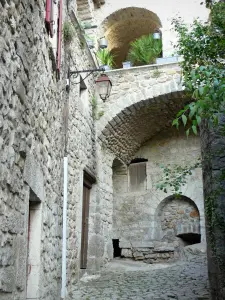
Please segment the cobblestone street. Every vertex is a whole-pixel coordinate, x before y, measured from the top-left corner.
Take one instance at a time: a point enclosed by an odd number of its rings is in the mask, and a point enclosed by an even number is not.
[[[209,299],[206,260],[205,256],[197,256],[188,261],[181,261],[171,264],[160,264],[148,265],[143,263],[126,260],[115,260],[109,264],[102,270],[101,275],[89,276],[84,276],[76,287],[76,289],[73,294],[73,300],[126,300],[130,299],[135,300],[163,300],[167,299],[190,300],[204,300]]]

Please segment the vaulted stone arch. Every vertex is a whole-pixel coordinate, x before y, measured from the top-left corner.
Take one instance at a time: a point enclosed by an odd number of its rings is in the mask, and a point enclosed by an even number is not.
[[[125,162],[129,162],[134,154],[140,147],[143,143],[151,138],[157,133],[166,128],[171,126],[172,121],[178,111],[190,100],[185,97],[182,85],[180,81],[179,68],[177,70],[175,65],[171,71],[171,66],[163,66],[157,69],[160,74],[156,79],[153,75],[155,71],[154,67],[145,67],[129,69],[129,71],[111,72],[108,74],[113,82],[112,96],[109,101],[104,104],[105,115],[99,120],[97,128],[99,137],[102,142],[107,147],[118,157]]]
[[[188,99],[184,98],[183,93],[176,93],[166,94],[140,101],[127,107],[116,115],[105,127],[100,137],[103,143],[113,152],[125,162],[129,162],[134,154],[140,147],[145,142],[151,138],[157,133],[166,128],[171,126],[172,121],[176,114],[188,101]]]
[[[107,17],[101,24],[100,29],[99,35],[107,37],[108,43],[108,48],[115,56],[115,64],[118,68],[122,66],[122,62],[126,60],[130,42],[144,35],[152,33],[157,29],[161,28],[162,24],[158,16],[153,12],[147,9],[133,6],[120,9],[114,12]]]

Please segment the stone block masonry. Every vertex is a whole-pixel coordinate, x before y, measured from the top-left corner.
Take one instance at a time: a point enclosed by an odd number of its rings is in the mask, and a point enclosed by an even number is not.
[[[70,296],[75,282],[85,273],[80,268],[82,227],[83,185],[83,170],[88,169],[97,180],[90,191],[88,230],[87,272],[96,273],[113,255],[112,239],[117,237],[122,224],[124,238],[128,235],[136,238],[135,256],[138,261],[143,256],[148,262],[171,259],[174,254],[174,245],[159,245],[141,247],[140,243],[155,239],[158,233],[157,228],[161,220],[154,220],[155,213],[160,202],[167,195],[159,194],[157,199],[152,196],[153,187],[158,177],[158,168],[153,162],[170,160],[175,156],[178,160],[184,153],[189,157],[191,150],[194,158],[200,152],[197,142],[193,138],[193,145],[186,147],[183,138],[172,138],[167,131],[164,136],[163,130],[167,130],[173,116],[185,102],[183,90],[180,80],[180,69],[176,64],[157,67],[151,66],[108,72],[113,84],[111,97],[104,103],[98,100],[96,112],[93,112],[94,79],[92,75],[85,80],[86,89],[80,86],[77,78],[71,85],[69,94],[65,90],[65,82],[68,66],[72,70],[95,69],[94,61],[81,35],[81,30],[75,30],[72,43],[62,44],[61,75],[60,80],[56,81],[54,51],[45,27],[45,1],[0,1],[0,155],[0,300],[20,300],[24,299],[51,300],[60,299],[61,282],[62,196],[63,160],[65,145],[67,141],[68,171],[67,265],[67,291]],[[147,156],[147,180],[140,186],[146,189],[131,194],[129,188],[130,181],[125,178],[124,170],[115,180],[113,164],[115,158],[129,163],[135,154],[138,157]],[[110,1],[94,1],[102,5],[98,12],[92,1],[79,1],[63,2],[63,20],[72,22],[79,28],[76,16],[77,12],[84,19],[97,18],[99,25],[107,15],[97,17],[110,5]],[[190,180],[184,194],[195,201],[200,213],[201,233],[204,237],[204,220],[201,189],[201,173],[198,169]],[[128,202],[132,203],[132,209],[124,219],[125,210],[119,208]],[[124,245],[123,250],[124,256],[129,255],[131,249]],[[93,121],[95,113],[101,117]]]
[[[141,249],[148,248],[147,255],[152,255],[153,262],[162,259],[171,259],[171,256],[167,257],[162,253],[157,256],[147,243],[163,242],[163,247],[173,247],[172,256],[174,251],[177,255],[185,244],[197,243],[205,240],[204,204],[203,199],[201,170],[197,169],[193,174],[188,176],[187,182],[182,188],[182,196],[177,199],[169,188],[167,193],[156,188],[157,184],[162,177],[162,172],[161,165],[179,165],[183,166],[196,160],[200,157],[200,143],[198,137],[192,136],[187,140],[184,133],[178,132],[174,129],[169,129],[162,131],[152,139],[142,145],[134,157],[137,159],[145,159],[145,177],[142,183],[130,189],[130,177],[133,176],[130,172],[130,166],[138,165],[138,163],[134,163],[129,166],[121,163],[114,166],[113,171],[114,205],[113,210],[113,239],[120,239],[120,247],[122,250],[122,255],[130,257],[132,249],[140,248],[140,252],[139,259],[146,259]]]
[[[70,94],[66,94],[64,85],[66,76],[69,51],[73,52],[71,62],[71,69],[87,69],[95,67],[87,48],[81,48],[80,36],[75,32],[72,44],[62,49],[61,80],[57,81],[53,67],[55,59],[52,55],[51,42],[47,34],[45,26],[45,1],[0,1],[0,25],[1,29],[0,46],[0,185],[0,300],[29,299],[28,288],[29,282],[28,278],[38,269],[36,294],[31,297],[40,300],[55,300],[60,298],[61,280],[62,193],[63,189],[62,182],[65,139],[64,130],[65,103],[69,102],[68,147],[69,168],[68,243],[68,291],[73,281],[78,277],[80,245],[80,234],[78,229],[80,225],[81,204],[83,172],[84,166],[95,172],[95,137],[91,101],[94,87],[92,75],[86,82],[87,88],[84,98],[81,98],[79,85],[72,86]],[[33,257],[29,256],[33,241],[29,243],[30,229],[30,223],[33,219],[40,223],[40,233],[36,236],[40,251],[36,253],[40,258],[40,264],[38,268],[30,263],[29,259]],[[35,220],[35,213],[29,218],[31,205],[37,205],[40,218]],[[70,14],[63,6],[64,18],[69,18]],[[75,8],[70,5],[70,9]]]
[[[49,56],[49,41],[45,30],[44,17],[45,8],[43,2],[30,1],[29,5],[24,1],[7,3],[3,0],[0,4],[1,47],[0,52],[1,61],[0,80],[1,112],[0,117],[1,144],[0,149],[0,186],[1,226],[0,230],[1,240],[1,256],[0,299],[25,299],[27,286],[27,268],[29,233],[29,208],[31,191],[41,201],[43,209],[43,216],[42,233],[38,238],[42,240],[41,247],[42,266],[39,274],[41,285],[39,299],[55,299],[59,296],[60,284],[60,243],[61,227],[60,223],[61,209],[59,205],[61,198],[61,162],[63,155],[63,135],[59,133],[62,127],[62,113],[63,105],[61,91],[61,82],[56,83]],[[49,261],[52,256],[54,260]]]

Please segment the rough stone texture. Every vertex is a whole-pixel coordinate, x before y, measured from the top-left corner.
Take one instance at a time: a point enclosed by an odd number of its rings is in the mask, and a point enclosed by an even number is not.
[[[187,198],[180,196],[182,197],[169,199],[160,209],[159,216],[161,220],[161,226],[163,234],[162,235],[162,239],[166,241],[173,241],[177,235],[186,234],[190,233],[199,234],[200,232],[199,211],[195,204]]]
[[[32,155],[33,154],[28,153],[26,156],[24,170],[24,175],[23,173],[24,181],[29,185],[32,190],[36,195],[40,201],[44,201],[45,196],[44,185],[44,181],[43,174],[39,166]]]
[[[171,122],[179,109],[189,100],[184,97],[180,74],[180,69],[177,64],[169,64],[158,68],[155,66],[148,66],[138,67],[127,70],[118,70],[107,73],[113,84],[110,98],[102,105],[99,103],[98,109],[105,113],[97,122],[97,133],[101,141],[119,158],[126,162],[129,161],[142,144],[151,138],[157,133],[166,128],[171,127]]]
[[[28,243],[28,225],[29,201],[37,196],[42,208],[41,225],[41,248],[40,252],[41,262],[39,278],[40,299],[47,300],[59,299],[61,286],[61,262],[63,167],[63,158],[65,146],[65,138],[67,136],[68,172],[68,179],[67,274],[67,289],[69,293],[74,284],[83,273],[80,269],[80,252],[82,208],[83,171],[86,167],[96,175],[97,182],[91,190],[89,220],[88,272],[94,273],[113,256],[112,243],[113,233],[112,229],[114,204],[113,195],[112,165],[116,156],[128,162],[143,143],[168,126],[177,110],[188,100],[184,99],[180,79],[180,69],[175,65],[162,66],[157,69],[151,66],[108,73],[113,82],[112,95],[105,104],[99,101],[96,110],[93,103],[94,81],[92,76],[85,80],[86,90],[81,90],[77,79],[73,79],[69,96],[65,91],[65,81],[69,63],[71,70],[95,68],[93,58],[86,48],[80,32],[76,32],[72,44],[62,46],[61,79],[57,82],[54,71],[55,61],[52,55],[52,42],[47,35],[45,27],[45,1],[26,1],[0,1],[0,24],[1,28],[0,49],[0,98],[0,221],[1,225],[0,232],[0,298],[4,300],[21,300],[26,298]],[[68,1],[63,6],[64,17],[77,24],[75,14],[70,10],[77,8],[83,19],[89,19],[94,9],[92,1]],[[166,258],[165,252],[170,253],[168,245],[154,244],[155,250]],[[187,195],[192,199],[199,194],[193,181]],[[136,257],[147,248],[153,248],[139,242]],[[138,198],[143,204],[146,200],[144,193]],[[197,205],[201,215],[200,196]],[[154,252],[147,254],[158,258]],[[162,194],[158,203],[166,196]],[[96,124],[92,116],[97,116]],[[150,227],[148,232],[155,232]],[[199,174],[195,178],[198,183]],[[68,131],[65,136],[66,127]]]
[[[54,59],[51,55],[51,42],[46,32],[45,25],[45,1],[0,1],[0,7],[1,44],[0,49],[0,110],[0,224],[0,299],[26,299],[29,199],[30,192],[36,195],[42,203],[42,222],[41,235],[36,238],[41,238],[41,265],[39,274],[40,280],[40,294],[39,299],[52,300],[60,299],[61,276],[62,190],[63,158],[65,145],[64,128],[64,119],[69,110],[68,135],[69,183],[68,228],[68,290],[78,275],[76,271],[79,266],[80,238],[78,229],[80,225],[81,205],[83,172],[84,166],[95,172],[95,136],[91,102],[94,86],[92,75],[85,82],[88,88],[81,96],[79,85],[71,85],[71,91],[69,97],[65,92],[65,75],[67,71],[68,53],[71,48],[71,69],[87,69],[95,67],[88,50],[82,47],[77,33],[74,37],[74,43],[64,51],[64,46],[62,52],[61,81],[56,81],[53,65]],[[69,15],[64,6],[65,17]],[[64,104],[69,103],[69,108]]]
[[[125,242],[122,240],[123,241],[119,243],[119,245],[121,249],[121,257],[128,258],[130,258],[134,260],[140,260],[150,264],[164,262],[174,261],[174,260],[179,258],[179,257],[178,253],[176,253],[174,245],[178,245],[174,243],[163,242],[159,242],[157,241],[149,243],[144,243],[145,247],[143,247],[143,243],[137,242],[132,243],[132,241],[130,242]],[[149,244],[151,245],[146,245]]]
[[[99,270],[101,266],[102,266],[113,257],[112,239],[112,222],[113,200],[112,168],[112,163],[115,156],[108,150],[103,148],[97,143],[97,158],[96,173],[98,174],[97,181],[98,184],[95,188],[95,194],[93,198],[91,197],[90,215],[89,222],[89,239],[88,262],[88,267],[87,272],[94,273]]]
[[[179,262],[175,264],[148,265],[143,263],[120,260],[115,260],[102,269],[99,275],[93,276],[84,276],[80,282],[75,287],[74,291],[69,298],[73,300],[159,300],[167,300],[171,299],[184,300],[209,300],[206,259],[204,254],[199,257],[195,255],[187,261]]]
[[[225,210],[225,196],[224,189],[225,185],[223,173],[224,174],[225,161],[224,158],[224,151],[225,139],[223,131],[225,120],[224,116],[220,116],[218,129],[208,129],[207,123],[202,125],[201,132],[201,142],[203,161],[203,182],[205,202],[206,212],[206,222],[207,244],[208,265],[211,295],[212,299],[216,299],[220,300],[224,299],[225,287],[225,237],[224,233],[225,223],[224,224],[225,216],[224,214]]]
[[[57,213],[60,219],[60,207],[54,209],[61,199],[61,164],[63,145],[63,136],[59,133],[62,127],[62,110],[61,83],[56,84],[53,74],[52,65],[49,55],[49,43],[44,24],[44,2],[30,1],[28,6],[26,1],[5,3],[3,0],[0,4],[0,17],[2,37],[0,55],[1,59],[0,84],[1,110],[1,144],[0,151],[1,155],[0,176],[1,229],[0,229],[2,253],[0,299],[26,299],[27,254],[28,232],[28,214],[30,189],[28,185],[29,183],[43,202],[48,221],[44,218],[42,233],[42,270],[40,274],[42,285],[42,299],[55,299],[58,295],[60,280],[60,222],[57,218]],[[30,154],[37,163],[38,169],[35,164],[25,163]],[[50,264],[49,257],[55,257]]]
[[[202,176],[200,168],[195,170],[192,175],[188,176],[186,185],[182,187],[183,198],[179,199],[170,196],[172,192],[169,189],[167,194],[160,190],[156,189],[157,184],[162,176],[162,170],[159,165],[171,164],[185,165],[192,163],[200,157],[200,147],[198,137],[192,136],[187,140],[184,133],[172,129],[162,132],[144,144],[135,155],[135,158],[147,159],[146,166],[146,178],[141,190],[129,190],[129,167],[118,162],[114,163],[113,172],[114,195],[113,220],[113,238],[121,240],[120,248],[126,248],[139,247],[146,247],[141,245],[146,242],[157,241],[174,242],[174,247],[178,248],[183,245],[175,236],[186,230],[193,234],[199,234],[199,220],[200,226],[201,239],[205,241],[205,233],[204,210],[202,184]],[[125,240],[130,246],[123,245]],[[193,222],[193,227],[189,227]]]

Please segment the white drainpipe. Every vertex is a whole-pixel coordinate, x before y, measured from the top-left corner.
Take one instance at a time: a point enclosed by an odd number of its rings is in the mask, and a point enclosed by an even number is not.
[[[62,246],[62,279],[61,298],[64,299],[65,299],[66,295],[66,286],[67,280],[66,276],[67,258],[67,204],[68,176],[68,158],[66,157],[64,157],[64,188],[63,207],[63,227]]]

